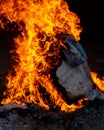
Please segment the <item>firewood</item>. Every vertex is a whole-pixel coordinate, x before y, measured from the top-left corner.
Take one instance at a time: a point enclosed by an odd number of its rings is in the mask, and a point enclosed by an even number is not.
[[[21,109],[26,109],[28,107],[25,105],[18,104],[11,102],[2,106],[0,106],[0,112],[4,112],[9,111],[12,109],[16,108]]]

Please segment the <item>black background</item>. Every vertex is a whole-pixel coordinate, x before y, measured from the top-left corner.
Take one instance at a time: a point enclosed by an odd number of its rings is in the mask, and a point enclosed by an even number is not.
[[[102,38],[103,37],[99,35],[101,34],[99,33],[104,32],[103,30],[104,28],[104,22],[103,18],[104,16],[103,11],[104,13],[103,9],[104,10],[103,2],[100,1],[102,0],[97,1],[99,0],[94,1],[88,0],[66,0],[69,5],[70,10],[71,10],[76,13],[79,17],[81,21],[81,26],[83,27],[83,31],[82,34],[87,36],[83,36],[88,38],[89,39],[85,39],[90,42],[90,41],[92,42],[98,40],[98,38]]]

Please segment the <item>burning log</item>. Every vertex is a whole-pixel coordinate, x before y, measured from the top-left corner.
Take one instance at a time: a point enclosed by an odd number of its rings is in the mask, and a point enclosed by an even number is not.
[[[63,55],[62,63],[58,68],[56,72],[56,76],[57,74],[59,84],[63,86],[66,90],[69,97],[69,98],[73,99],[81,96],[85,96],[86,97],[90,100],[94,100],[96,98],[103,100],[104,100],[104,94],[95,87],[93,79],[95,79],[91,77],[91,73],[87,62],[87,55],[84,50],[80,43],[75,40],[71,35],[68,35],[65,39],[65,41],[64,41],[67,45],[67,47],[62,48],[62,52],[64,56]]]

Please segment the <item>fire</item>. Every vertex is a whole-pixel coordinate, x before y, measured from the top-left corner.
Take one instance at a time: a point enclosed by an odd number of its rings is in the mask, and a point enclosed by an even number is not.
[[[102,79],[99,78],[97,74],[98,73],[92,72],[91,71],[91,75],[94,83],[96,84],[97,88],[98,89],[103,92],[104,92],[104,77],[102,77]]]
[[[19,56],[15,57],[14,55],[12,57],[17,64],[13,66],[15,74],[11,72],[7,75],[8,82],[7,89],[4,93],[5,98],[1,102],[2,104],[6,104],[10,102],[14,102],[18,104],[33,103],[37,104],[46,109],[48,109],[52,106],[55,107],[59,107],[63,111],[73,111],[77,109],[82,107],[82,100],[79,101],[77,105],[76,104],[68,105],[64,100],[61,95],[61,93],[57,91],[57,87],[54,85],[51,72],[58,66],[60,59],[60,46],[61,42],[60,37],[65,34],[73,34],[77,41],[81,38],[79,36],[82,29],[79,25],[80,21],[77,15],[69,10],[67,3],[63,0],[8,0],[0,0],[0,17],[0,28],[5,29],[5,23],[1,22],[4,21],[2,17],[6,17],[11,23],[15,22],[18,26],[18,30],[21,32],[18,36],[14,38],[15,45],[15,49],[10,52],[11,54],[15,53]]]

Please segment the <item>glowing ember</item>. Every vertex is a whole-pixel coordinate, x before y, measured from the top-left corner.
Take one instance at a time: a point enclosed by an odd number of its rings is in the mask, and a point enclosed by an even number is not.
[[[97,75],[97,73],[93,72],[91,72],[91,74],[93,81],[97,86],[97,87],[100,91],[104,92],[104,78],[103,76],[101,80]]]
[[[61,94],[57,91],[57,88],[53,83],[51,72],[53,70],[57,67],[60,59],[60,46],[61,42],[60,37],[65,34],[72,34],[77,40],[81,39],[79,37],[81,31],[81,27],[79,25],[80,21],[76,14],[70,11],[68,6],[66,2],[63,0],[15,0],[17,1],[11,0],[0,0],[0,13],[2,16],[7,18],[11,23],[15,21],[18,26],[18,30],[22,30],[20,35],[18,35],[18,37],[14,39],[16,49],[10,53],[14,53],[18,54],[18,58],[13,57],[13,58],[18,64],[14,66],[15,74],[14,76],[11,71],[6,78],[8,79],[7,90],[3,94],[7,97],[1,101],[2,104],[6,104],[10,102],[14,102],[18,104],[30,103],[34,103],[39,105],[45,108],[45,109],[49,109],[52,105],[54,108],[59,106],[62,111],[73,111],[77,109],[82,107],[82,103],[83,99],[79,101],[77,105],[73,104],[72,105],[68,105],[62,98]],[[4,29],[5,29],[5,24],[7,23],[3,23],[1,17],[0,22],[0,27]]]

